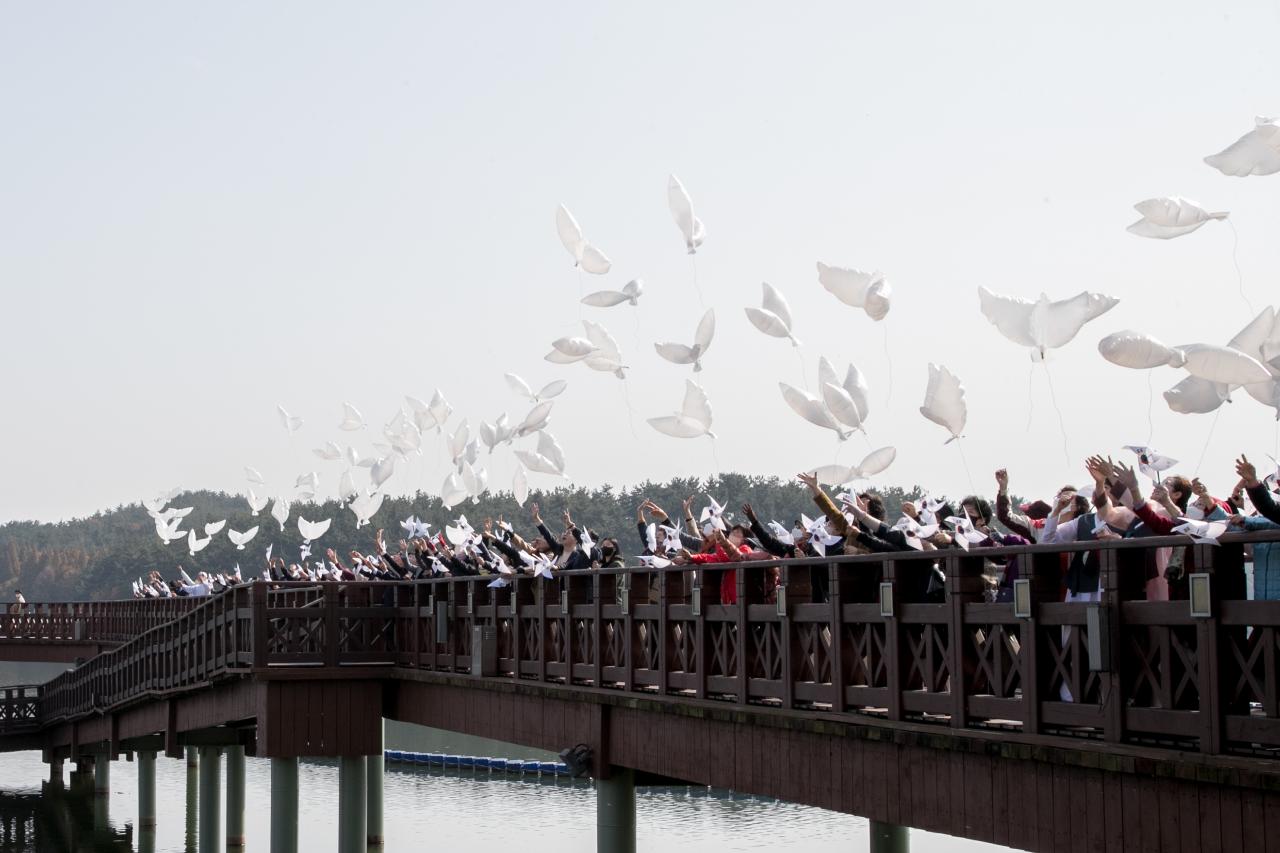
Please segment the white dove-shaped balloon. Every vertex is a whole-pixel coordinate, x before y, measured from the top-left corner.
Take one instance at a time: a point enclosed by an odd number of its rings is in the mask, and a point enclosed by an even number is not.
[[[346,469],[340,477],[337,494],[339,501],[344,502],[358,493],[354,480],[351,469]]]
[[[252,467],[246,466],[244,469],[248,482],[258,485],[265,485],[265,481],[261,473]]]
[[[783,382],[778,382],[784,399],[793,411],[811,424],[834,431],[842,442],[851,434],[842,428],[840,423],[823,401],[808,392]]]
[[[619,379],[625,379],[625,367],[621,362],[621,355],[616,341],[601,324],[584,320],[583,324],[588,338],[594,348],[583,360],[584,365],[593,370],[612,373]]]
[[[301,427],[304,420],[300,417],[291,416],[283,406],[278,404],[277,410],[282,423],[289,433],[294,433]]]
[[[546,427],[550,420],[550,415],[553,405],[553,401],[545,401],[533,407],[513,432],[514,437],[523,437]]]
[[[929,363],[929,378],[924,403],[919,410],[924,417],[948,430],[952,435],[947,444],[961,437],[967,420],[967,410],[964,387],[960,380],[945,367]]]
[[[552,342],[552,351],[545,356],[545,360],[553,363],[568,364],[583,360],[595,352],[596,347],[588,338],[568,336],[560,338]]]
[[[457,474],[451,472],[446,478],[441,489],[441,501],[448,510],[466,500],[468,493]]]
[[[530,494],[530,490],[526,470],[523,466],[518,466],[513,478],[513,482],[512,486],[513,496],[519,506],[523,507]]]
[[[1033,360],[1042,360],[1049,349],[1059,348],[1070,342],[1085,324],[1115,307],[1119,300],[1102,294],[1083,292],[1067,300],[1051,301],[1043,292],[1036,302],[996,294],[983,287],[978,288],[982,313],[1007,338],[1017,344],[1031,348]]]
[[[267,506],[269,499],[265,497],[259,498],[251,488],[246,497],[252,515],[258,515],[260,511]]]
[[[381,489],[382,485],[391,477],[395,470],[396,456],[392,454],[378,460],[370,470],[370,478],[373,489]]]
[[[342,454],[341,447],[337,443],[329,440],[322,448],[313,449],[313,454],[319,458],[326,461],[334,461],[342,458]]]
[[[655,349],[660,356],[670,362],[681,365],[692,364],[694,373],[702,371],[701,359],[708,349],[714,336],[715,328],[714,309],[708,309],[696,328],[692,345],[673,343],[655,343]]]
[[[349,508],[357,518],[357,529],[366,525],[381,507],[386,495],[382,492],[375,492],[371,495],[367,494],[360,494],[349,504]]]
[[[577,222],[565,205],[561,204],[556,210],[556,224],[559,237],[565,248],[575,259],[575,266],[590,274],[605,274],[611,269],[611,260],[593,245],[586,241]]]
[[[621,291],[607,290],[596,291],[587,295],[581,299],[581,303],[588,306],[605,308],[619,305],[625,302],[633,306],[638,305],[638,298],[642,295],[644,287],[642,279],[634,279],[626,284]]]
[[[1275,117],[1255,117],[1255,127],[1221,152],[1204,158],[1204,162],[1228,176],[1243,177],[1253,175],[1264,176],[1280,171],[1280,128]]]
[[[1124,330],[1105,337],[1099,341],[1098,348],[1101,355],[1108,361],[1119,366],[1134,369],[1149,369],[1161,366],[1180,367],[1185,363],[1185,357],[1181,350],[1167,346],[1155,338],[1132,330]]]
[[[365,421],[361,413],[349,402],[342,402],[344,413],[343,418],[337,428],[346,431],[355,431],[361,429],[365,426]]]
[[[307,544],[322,537],[329,530],[332,519],[326,519],[322,521],[313,522],[299,516],[297,520],[298,531]]]
[[[847,305],[863,309],[873,321],[883,320],[890,308],[891,287],[882,272],[866,272],[851,268],[829,266],[817,261],[818,278],[823,287]]]
[[[226,519],[218,521],[206,523],[203,527],[204,532],[207,536],[211,536],[215,535],[223,530],[227,523]]]
[[[460,459],[466,450],[466,446],[470,438],[470,431],[467,419],[464,418],[455,428],[448,438],[448,445],[451,461],[455,463]]]
[[[317,472],[310,472],[298,477],[295,482],[295,488],[306,490],[314,491],[318,488],[319,478]]]
[[[189,550],[189,554],[193,556],[200,551],[209,545],[211,541],[211,537],[206,537],[202,539],[197,538],[195,530],[189,530],[187,537],[187,542]]]
[[[246,531],[240,532],[230,528],[227,532],[229,540],[235,545],[237,550],[244,550],[244,546],[256,536],[259,530],[259,526],[255,526]]]
[[[160,519],[155,519],[155,527],[157,534],[164,544],[184,538],[188,533],[178,529],[182,519],[175,519],[168,523]]]
[[[702,221],[695,216],[692,200],[681,182],[674,174],[670,174],[668,182],[668,205],[674,220],[684,238],[688,254],[693,255],[705,240],[705,230]]]
[[[819,358],[818,380],[822,393],[822,401],[835,418],[846,426],[865,431],[865,422],[869,414],[869,387],[864,376],[855,365],[849,364],[843,383],[838,380],[833,365],[824,357]]]
[[[856,466],[825,465],[813,470],[814,475],[818,478],[819,482],[831,485],[841,485],[859,480],[868,479],[886,470],[896,458],[896,448],[889,446],[872,451]]]
[[[280,497],[276,497],[272,505],[271,511],[271,515],[278,523],[282,532],[285,524],[289,516],[290,508],[290,503],[287,499]]]
[[[1227,219],[1228,212],[1209,212],[1194,202],[1179,196],[1148,199],[1135,204],[1134,208],[1141,214],[1142,218],[1128,226],[1126,230],[1137,236],[1160,239],[1170,239],[1193,232],[1209,221]]]
[[[555,476],[562,476],[563,470],[563,453],[560,454],[558,466],[557,461],[544,453],[544,437],[547,433],[540,433],[538,447],[535,451],[523,450],[515,450],[514,454],[523,466],[530,471]],[[554,444],[554,438],[550,441]],[[558,451],[558,444],[555,449]]]
[[[668,436],[679,438],[696,438],[706,435],[714,440],[716,436],[711,430],[713,412],[705,391],[691,380],[686,380],[686,389],[681,409],[672,415],[652,418],[647,421],[654,429]]]
[[[792,319],[789,307],[784,297],[773,287],[767,283],[762,283],[762,308],[748,307],[744,309],[752,324],[760,331],[770,336],[789,339],[793,346],[798,346],[799,342],[792,333]]]
[[[518,375],[513,373],[505,373],[504,377],[509,386],[516,394],[529,400],[535,404],[559,396],[567,387],[567,380],[555,380],[542,387],[538,392],[534,393],[530,385]]]

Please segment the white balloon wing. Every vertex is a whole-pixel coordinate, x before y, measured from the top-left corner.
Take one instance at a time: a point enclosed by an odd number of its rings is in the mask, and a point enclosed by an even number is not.
[[[283,406],[278,404],[277,410],[282,423],[289,433],[294,433],[301,427],[304,420],[300,417],[291,416]]]
[[[685,240],[687,250],[689,254],[695,254],[697,248],[702,244],[705,234],[705,230],[701,221],[695,216],[692,201],[683,185],[675,175],[670,174],[668,184],[668,204],[674,220]]]
[[[818,261],[817,268],[819,281],[825,289],[847,305],[864,309],[873,320],[882,320],[889,310],[890,288],[882,272],[867,272],[855,269],[830,266]]]
[[[1128,226],[1127,230],[1138,236],[1160,239],[1170,239],[1195,231],[1208,221],[1226,219],[1228,212],[1209,212],[1194,202],[1180,197],[1162,197],[1144,200],[1135,205],[1135,209],[1142,215],[1142,219]]]
[[[929,420],[947,429],[953,437],[948,442],[960,438],[967,420],[967,410],[964,387],[958,378],[945,367],[929,363],[929,379],[924,402],[920,409],[921,414]]]
[[[1124,330],[1105,337],[1099,341],[1098,348],[1101,355],[1108,361],[1119,366],[1134,369],[1149,369],[1161,366],[1181,367],[1185,362],[1185,357],[1182,351],[1167,346],[1153,337],[1131,330]]]
[[[841,440],[847,439],[848,435],[841,427],[831,412],[822,401],[807,392],[783,382],[778,382],[784,399],[794,412],[812,424],[817,426],[835,431]]]
[[[668,436],[679,438],[696,438],[704,435],[715,438],[710,429],[713,415],[712,408],[705,392],[700,386],[690,380],[686,380],[686,391],[680,412],[673,415],[648,419],[647,422],[656,430]]]
[[[575,264],[580,261],[585,242],[581,229],[573,216],[565,205],[561,204],[556,211],[556,223],[558,236],[562,244],[575,260]]]
[[[259,498],[253,490],[249,490],[248,494],[246,498],[250,508],[252,515],[256,515],[267,506],[269,499],[265,497]]]
[[[277,496],[274,501],[271,510],[271,515],[278,523],[282,532],[285,524],[289,516],[290,508],[290,502],[286,499]]]
[[[228,537],[235,546],[237,550],[244,550],[244,545],[250,541],[257,535],[259,528],[255,526],[244,532],[240,532],[233,529],[228,529]]]
[[[1255,127],[1221,152],[1204,158],[1204,162],[1228,176],[1270,175],[1280,170],[1280,130],[1274,118],[1256,117]]]
[[[605,290],[603,291],[597,291],[586,295],[580,300],[582,304],[592,307],[600,307],[602,308],[613,307],[629,301],[630,297],[625,293],[619,291]]]
[[[1162,394],[1172,412],[1184,414],[1202,414],[1214,411],[1229,399],[1229,387],[1190,375]]]
[[[211,536],[215,535],[223,530],[227,523],[226,519],[214,522],[206,523],[203,528],[204,531],[207,536]]]
[[[305,542],[309,543],[322,537],[328,530],[331,524],[332,519],[328,519],[318,522],[313,522],[299,516],[297,523],[298,530]]]
[[[343,402],[344,416],[338,428],[345,431],[353,431],[361,429],[366,425],[363,417],[359,411],[349,402]]]
[[[518,467],[513,478],[513,495],[518,505],[523,507],[530,493],[526,470],[522,467]]]

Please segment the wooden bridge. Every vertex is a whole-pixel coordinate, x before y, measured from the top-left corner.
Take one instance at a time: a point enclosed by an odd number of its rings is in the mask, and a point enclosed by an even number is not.
[[[1280,539],[1271,533],[1226,536],[1218,546],[1194,545],[1182,537],[972,551],[735,564],[739,605],[719,605],[722,573],[712,568],[605,570],[562,574],[552,581],[522,577],[494,590],[489,576],[399,583],[250,584],[211,598],[43,605],[0,617],[0,658],[67,660],[66,648],[108,648],[45,685],[0,691],[0,749],[41,748],[50,763],[94,761],[100,776],[121,752],[180,756],[190,746],[215,762],[209,784],[218,785],[218,750],[273,759],[273,850],[289,849],[290,761],[296,846],[296,759],[315,755],[341,758],[344,812],[342,849],[363,849],[365,835],[381,834],[371,794],[384,717],[553,750],[585,744],[598,785],[602,847],[626,850],[634,785],[662,779],[724,787],[868,817],[884,835],[880,849],[892,849],[902,838],[885,827],[909,826],[1031,850],[1267,850],[1280,845],[1280,602],[1246,601],[1244,543]],[[1191,600],[1142,601],[1151,548],[1185,548]],[[1101,567],[1103,599],[1095,604],[1060,602],[1063,554],[1089,550]],[[1024,579],[1011,603],[984,602],[984,559],[1018,557]],[[943,601],[922,595],[936,560],[946,575]],[[782,571],[776,602],[763,600],[761,577],[771,564]],[[228,806],[236,800],[228,757]]]

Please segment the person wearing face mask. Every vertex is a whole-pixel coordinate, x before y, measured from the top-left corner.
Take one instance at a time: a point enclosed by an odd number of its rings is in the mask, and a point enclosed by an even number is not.
[[[607,537],[599,541],[599,560],[593,563],[594,568],[625,568],[625,559],[619,550],[617,541],[611,537]]]
[[[707,553],[691,554],[687,551],[682,551],[673,558],[673,563],[677,565],[714,565],[740,563],[752,549],[745,542],[749,529],[740,525],[734,524],[727,533],[716,529],[707,536],[713,550]],[[735,568],[725,568],[720,577],[720,604],[725,605],[738,604]]]

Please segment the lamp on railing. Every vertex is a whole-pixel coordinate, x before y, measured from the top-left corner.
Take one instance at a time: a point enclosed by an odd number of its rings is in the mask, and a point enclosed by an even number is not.
[[[880,582],[879,589],[879,606],[880,616],[884,618],[892,618],[894,614],[894,595],[892,582]]]
[[[786,591],[787,592],[786,583],[781,583],[776,590],[776,614],[780,617],[785,617],[787,613]]]
[[[701,576],[701,572],[695,570],[692,574],[691,599],[692,611],[692,615],[696,617],[701,615],[702,593]]]
[[[1015,617],[1021,619],[1029,619],[1032,614],[1031,591],[1031,582],[1029,578],[1018,578],[1013,581],[1013,601]]]
[[[615,603],[620,609],[621,615],[629,615],[630,573],[615,575]]]
[[[1209,573],[1193,573],[1188,575],[1190,614],[1192,618],[1203,619],[1211,618],[1212,613],[1211,582]]]

